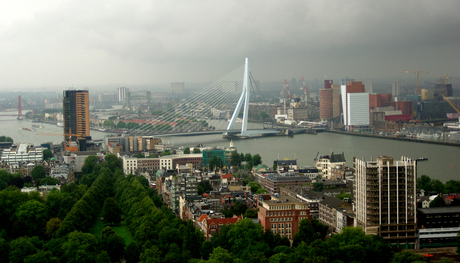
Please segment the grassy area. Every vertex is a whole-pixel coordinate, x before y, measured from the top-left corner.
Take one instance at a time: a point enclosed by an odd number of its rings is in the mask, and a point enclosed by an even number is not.
[[[122,236],[125,240],[125,244],[127,245],[131,242],[133,238],[127,226],[125,221],[123,221],[118,225],[114,226],[110,226],[118,235]],[[101,234],[102,230],[108,225],[105,225],[99,218],[89,230],[90,233],[96,235],[101,236]]]

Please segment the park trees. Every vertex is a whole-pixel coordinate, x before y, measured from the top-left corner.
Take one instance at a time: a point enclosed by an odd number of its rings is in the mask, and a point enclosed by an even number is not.
[[[43,158],[44,160],[48,160],[52,158],[54,155],[50,149],[47,149],[43,150]]]
[[[115,199],[112,197],[108,197],[104,202],[104,204],[102,210],[102,214],[105,223],[118,224],[121,222],[121,217],[122,211]]]
[[[305,242],[308,246],[311,242],[318,238],[318,236],[315,232],[313,226],[312,228],[311,222],[307,219],[302,219],[299,223],[298,232],[294,235],[293,242],[293,247],[294,247],[298,246],[301,242]]]
[[[45,226],[47,221],[48,215],[47,207],[42,203],[35,200],[30,200],[18,207],[17,211],[15,212],[15,216],[27,227],[28,235],[31,236],[42,236],[45,232]]]
[[[38,183],[40,180],[45,178],[46,177],[46,173],[43,166],[39,165],[36,165],[32,171],[31,170],[31,175],[35,183]]]
[[[190,154],[190,148],[188,147],[184,149],[184,154]]]

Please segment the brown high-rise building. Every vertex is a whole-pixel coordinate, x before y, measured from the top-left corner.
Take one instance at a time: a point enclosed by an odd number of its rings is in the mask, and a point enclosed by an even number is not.
[[[322,120],[326,120],[334,118],[333,117],[333,91],[331,88],[333,81],[331,80],[324,80],[324,88],[319,90],[320,110],[320,117]]]
[[[87,90],[68,90],[63,92],[63,103],[64,125],[64,141],[70,141],[70,137],[72,137],[72,140],[81,139],[85,138],[90,136],[89,121],[89,94]]]
[[[413,248],[417,240],[416,191],[417,167],[417,161],[402,156],[400,160],[396,160],[391,157],[383,156],[379,156],[376,161],[367,161],[354,159],[354,208],[356,216],[355,218],[358,226],[362,227],[366,234],[373,234],[381,236],[384,240],[395,246],[407,248]]]

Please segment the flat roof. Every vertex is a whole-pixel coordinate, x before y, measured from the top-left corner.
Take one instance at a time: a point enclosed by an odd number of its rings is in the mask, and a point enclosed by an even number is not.
[[[453,206],[449,207],[444,207],[426,208],[419,208],[418,211],[424,214],[430,214],[449,213],[460,213],[460,206]]]

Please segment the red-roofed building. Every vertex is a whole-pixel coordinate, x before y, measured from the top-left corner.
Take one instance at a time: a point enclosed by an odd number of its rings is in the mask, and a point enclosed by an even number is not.
[[[221,227],[225,225],[229,225],[234,224],[238,221],[242,219],[242,216],[237,216],[235,215],[231,218],[222,218],[216,219],[210,218],[206,215],[202,215],[198,220],[200,225],[201,225],[201,229],[205,234],[205,235],[208,241],[209,240],[217,233],[219,233]]]
[[[229,174],[225,174],[221,175],[222,179],[231,179],[232,178],[232,174],[230,172]]]
[[[203,193],[202,196],[206,198],[209,198],[211,196],[209,194],[205,193]]]

